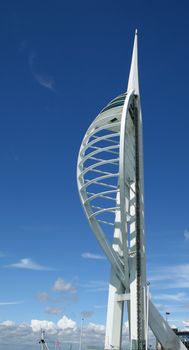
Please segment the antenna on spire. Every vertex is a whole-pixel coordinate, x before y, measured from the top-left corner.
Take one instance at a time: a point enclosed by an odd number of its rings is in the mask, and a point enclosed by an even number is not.
[[[136,28],[135,33],[135,35],[133,48],[131,64],[130,69],[128,84],[127,91],[134,90],[136,95],[139,95],[139,86],[138,69],[138,32]]]

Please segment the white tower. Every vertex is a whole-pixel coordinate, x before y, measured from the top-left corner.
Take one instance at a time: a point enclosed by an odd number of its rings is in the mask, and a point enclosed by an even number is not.
[[[127,92],[123,105],[120,123],[119,162],[119,177],[118,182],[120,202],[120,208],[117,217],[120,215],[121,231],[115,229],[114,236],[115,242],[119,234],[121,241],[121,252],[120,256],[124,262],[126,279],[129,288],[125,288],[117,277],[116,272],[112,269],[110,281],[106,333],[105,349],[111,349],[113,347],[117,349],[121,349],[121,339],[123,312],[123,302],[127,300],[129,324],[130,324],[130,340],[132,349],[145,349],[147,332],[145,327],[146,321],[146,274],[145,255],[144,232],[143,173],[142,132],[142,126],[138,74],[137,33],[136,31],[135,36],[133,52]],[[114,243],[112,248],[116,251],[116,244]]]
[[[93,231],[98,241],[111,264],[111,274],[110,278],[105,343],[105,350],[121,349],[123,311],[124,313],[124,304],[126,300],[129,325],[130,339],[130,350],[142,350],[147,349],[147,335],[148,323],[154,334],[165,350],[182,350],[186,349],[178,338],[150,301],[149,306],[149,319],[147,313],[147,296],[145,250],[144,229],[144,201],[143,178],[143,156],[142,125],[138,73],[138,54],[137,33],[136,31],[127,91],[110,102],[100,113],[92,123],[85,135],[79,152],[77,173],[78,187],[82,204]]]

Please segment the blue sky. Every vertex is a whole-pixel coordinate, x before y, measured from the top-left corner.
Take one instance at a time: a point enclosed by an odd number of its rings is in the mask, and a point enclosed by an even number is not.
[[[29,332],[32,320],[51,322],[50,331],[66,331],[68,322],[76,332],[75,338],[77,343],[77,331],[83,311],[87,333],[96,332],[102,340],[106,315],[107,285],[110,268],[95,240],[82,211],[76,185],[76,163],[80,144],[86,130],[101,109],[114,97],[126,90],[135,27],[139,32],[139,65],[144,131],[146,230],[148,275],[153,299],[163,314],[167,311],[171,312],[170,323],[183,328],[189,324],[189,222],[188,217],[189,179],[188,96],[189,59],[188,36],[189,32],[188,15],[188,1],[138,1],[134,2],[105,0],[101,1],[7,1],[0,4],[0,41],[1,45],[0,96],[0,160],[1,164],[0,199],[0,220],[1,242],[0,252],[1,275],[0,310],[0,349],[9,349],[3,336],[15,328],[18,335],[21,323],[31,343],[36,336]],[[64,326],[56,326],[60,320],[64,320]],[[17,338],[24,343],[24,337]],[[36,322],[32,329],[36,330]]]

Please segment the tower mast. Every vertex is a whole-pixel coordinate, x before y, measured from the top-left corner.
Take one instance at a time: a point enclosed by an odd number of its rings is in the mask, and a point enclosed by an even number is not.
[[[130,324],[131,346],[131,350],[143,350],[146,346],[146,302],[146,268],[145,255],[144,232],[144,201],[143,178],[143,151],[142,128],[142,122],[140,100],[138,68],[138,36],[136,30],[135,35],[132,58],[128,84],[127,93],[133,90],[135,97],[133,103],[133,115],[135,130],[135,182],[133,185],[135,193],[135,206],[134,211],[135,219],[135,223],[130,225],[130,248],[129,252],[131,269],[130,272]]]

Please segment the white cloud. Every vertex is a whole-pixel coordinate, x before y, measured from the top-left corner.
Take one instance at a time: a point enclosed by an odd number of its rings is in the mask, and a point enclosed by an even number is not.
[[[185,230],[184,232],[184,236],[185,240],[189,240],[189,230]]]
[[[7,320],[2,322],[1,321],[0,325],[8,327],[12,327],[16,325],[16,323],[15,322],[10,320]]]
[[[106,260],[106,257],[105,256],[92,253],[88,252],[85,252],[81,254],[82,257],[86,259],[101,260]]]
[[[46,320],[32,320],[30,324],[23,323],[19,324],[16,324],[12,321],[6,321],[2,324],[0,324],[0,348],[8,350],[14,349],[15,350],[24,350],[29,347],[32,350],[36,350],[36,343],[40,338],[41,327],[46,331],[47,338],[47,342],[52,348],[58,338],[58,340],[61,348],[69,348],[70,342],[72,345],[72,349],[77,350],[78,348],[80,333],[80,324],[77,328],[76,322],[66,316],[64,316],[56,323]],[[104,332],[105,328],[104,325],[100,325],[92,323],[88,325],[84,325],[83,332],[83,343],[86,349],[88,345],[96,345],[103,349],[104,341]]]
[[[19,261],[15,263],[8,265],[4,266],[7,268],[18,268],[23,269],[38,270],[42,271],[47,270],[52,270],[51,268],[47,267],[44,266],[37,263],[33,261],[29,258],[24,258]]]
[[[75,329],[76,327],[76,322],[71,319],[67,318],[69,317],[63,316],[57,323],[58,328],[63,330],[70,329]]]
[[[56,324],[48,320],[32,320],[30,324],[24,323],[16,324],[12,321],[5,321],[2,323],[0,323],[0,348],[8,350],[14,349],[15,350],[24,350],[28,348],[32,350],[36,350],[36,344],[40,337],[41,328],[46,329],[47,341],[50,348],[53,347],[58,338],[59,343],[61,348],[69,348],[70,344],[72,344],[72,350],[78,350],[79,341],[80,333],[80,325],[77,327],[76,322],[64,315]],[[83,326],[83,347],[86,348],[89,346],[95,346],[99,348],[99,349],[103,349],[104,345],[105,330],[105,326],[102,324],[89,323],[89,324]],[[125,322],[123,332],[123,345],[124,347],[128,346],[128,324]]]
[[[186,327],[189,327],[189,320],[184,320],[183,323]]]
[[[67,282],[62,278],[58,278],[55,282],[52,288],[53,291],[62,292],[73,292],[75,291],[75,287],[73,286],[71,282]]]
[[[123,333],[129,334],[129,324],[127,320],[125,323],[124,321],[123,328]]]
[[[33,331],[34,332],[38,332],[42,329],[48,331],[56,330],[56,324],[51,321],[43,320],[38,320],[34,319],[32,320],[31,321],[31,327]]]
[[[101,324],[95,324],[90,322],[87,327],[86,326],[87,331],[96,333],[105,334],[105,326]]]
[[[58,331],[59,330],[66,330],[71,329],[73,330],[77,328],[76,322],[64,315],[57,323],[51,322],[53,321],[43,320],[31,320],[31,327],[33,331],[34,332],[38,332],[42,329],[52,333],[52,332],[54,333]]]

